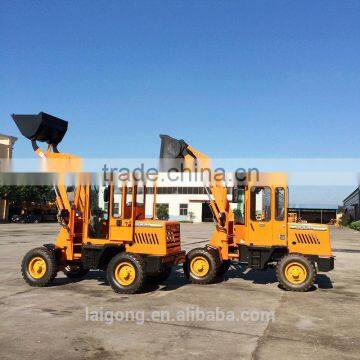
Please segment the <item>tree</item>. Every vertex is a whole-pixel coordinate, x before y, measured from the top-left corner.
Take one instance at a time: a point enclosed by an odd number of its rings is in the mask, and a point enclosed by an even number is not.
[[[55,200],[55,194],[53,188],[50,186],[0,186],[0,199],[7,200],[10,206],[23,208],[25,210],[31,206],[36,205],[44,205]]]
[[[157,207],[157,218],[160,220],[167,220],[169,219],[168,206],[165,204],[158,204]]]

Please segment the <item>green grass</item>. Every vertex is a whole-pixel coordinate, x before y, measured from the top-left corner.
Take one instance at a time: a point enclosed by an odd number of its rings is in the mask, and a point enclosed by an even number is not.
[[[350,224],[350,228],[355,230],[360,231],[360,220],[353,222]]]

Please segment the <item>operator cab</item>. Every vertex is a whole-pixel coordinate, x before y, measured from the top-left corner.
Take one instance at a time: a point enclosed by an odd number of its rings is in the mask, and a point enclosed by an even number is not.
[[[235,225],[235,243],[255,246],[286,246],[286,232],[287,214],[288,192],[286,181],[286,174],[274,173],[269,174],[261,173],[256,181],[250,182],[246,185],[235,187],[233,191],[233,197]]]
[[[151,219],[155,220],[154,206],[149,207],[150,214],[146,214],[146,200],[148,192],[147,186],[143,185],[125,185],[117,186],[110,184],[105,187],[97,186],[88,186],[90,201],[90,205],[88,217],[88,236],[92,239],[110,239],[113,228],[124,227],[129,227],[129,224],[137,220]]]

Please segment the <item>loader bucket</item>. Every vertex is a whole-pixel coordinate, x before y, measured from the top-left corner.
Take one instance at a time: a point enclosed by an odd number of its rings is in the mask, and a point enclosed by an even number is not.
[[[38,113],[40,114],[34,115],[19,115],[13,114],[12,117],[15,123],[19,129],[22,135],[32,141],[36,141],[45,142],[54,146],[57,146],[62,140],[67,130],[68,122],[43,112]]]
[[[185,149],[187,145],[184,141],[185,140],[179,140],[171,137],[167,135],[160,135],[161,141],[160,155],[160,159],[170,159],[183,158],[184,154],[183,152]]]
[[[179,172],[183,171],[184,156],[186,155],[187,151],[186,149],[187,145],[184,140],[179,140],[171,137],[167,135],[160,135],[161,140],[160,157],[159,170],[162,172],[174,171],[175,168]]]

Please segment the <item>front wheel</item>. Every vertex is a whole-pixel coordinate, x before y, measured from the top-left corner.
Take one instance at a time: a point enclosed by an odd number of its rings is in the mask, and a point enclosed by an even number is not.
[[[21,269],[22,275],[25,281],[31,286],[41,287],[49,285],[55,278],[57,274],[57,267],[56,260],[54,255],[51,251],[44,247],[40,247],[31,250],[25,255],[22,261]]]
[[[288,254],[279,261],[276,266],[276,272],[277,278],[280,284],[284,289],[294,291],[300,292],[304,292],[310,289],[314,285],[316,274],[316,270],[313,263],[304,256],[296,254]]]
[[[213,251],[208,249],[202,248],[197,248],[190,251],[186,256],[186,260],[184,264],[184,272],[186,277],[193,283],[203,285],[213,283],[217,275],[217,271],[219,267],[220,262],[219,257],[215,250]]]
[[[118,293],[129,294],[133,294],[139,292],[143,287],[145,283],[146,278],[145,267],[145,262],[139,255],[130,253],[121,253],[114,256],[108,265],[107,270],[107,278],[111,287],[112,287],[114,291]]]

